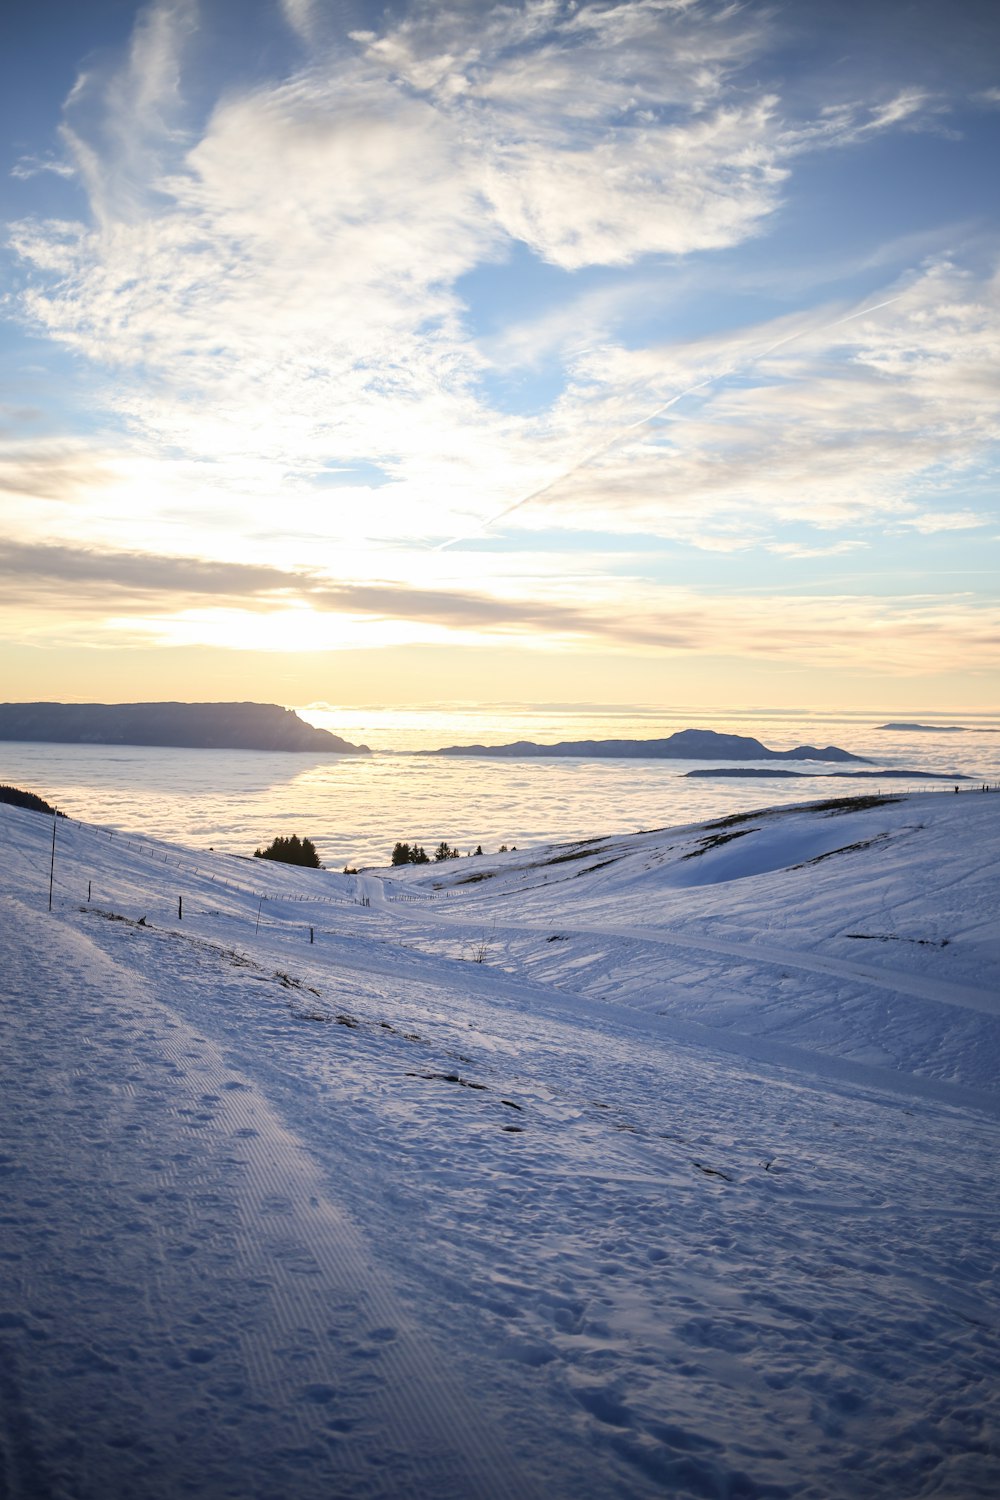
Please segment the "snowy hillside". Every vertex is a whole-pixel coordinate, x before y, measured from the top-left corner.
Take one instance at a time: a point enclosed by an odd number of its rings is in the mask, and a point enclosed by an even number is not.
[[[212,855],[57,820],[52,913],[48,911],[53,819],[0,806],[0,1216],[0,1496],[31,1499],[487,1497],[993,1497],[1000,1489],[1000,1207],[995,1168],[1000,1140],[1000,796],[967,791],[783,808],[710,824],[352,876]]]

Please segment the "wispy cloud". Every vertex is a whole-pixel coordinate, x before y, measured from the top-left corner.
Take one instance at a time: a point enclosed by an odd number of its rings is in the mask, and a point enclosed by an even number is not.
[[[452,531],[486,487],[505,493],[537,482],[549,465],[544,435],[494,412],[481,387],[487,359],[465,330],[456,282],[519,237],[560,266],[629,260],[653,248],[681,253],[749,234],[772,206],[779,177],[765,142],[770,105],[717,103],[726,74],[753,39],[725,7],[604,7],[584,15],[539,5],[478,15],[428,6],[391,30],[317,53],[308,69],[281,81],[226,94],[201,126],[184,109],[181,66],[195,23],[194,5],[177,0],[144,11],[120,69],[82,75],[69,103],[65,136],[95,213],[91,224],[25,222],[14,231],[14,246],[36,273],[20,304],[30,323],[113,375],[102,391],[109,406],[152,451],[172,450],[212,464],[223,487],[279,490],[307,484],[333,460],[375,460],[400,487],[367,512],[376,532],[417,537]],[[654,35],[674,63],[662,68],[647,55]],[[331,513],[350,502],[326,495]]]
[[[959,511],[943,512],[926,511],[902,518],[902,524],[911,528],[925,535],[931,535],[942,532],[968,530],[990,525],[990,517],[984,514],[968,511]]]
[[[776,142],[776,99],[768,95],[748,98],[726,88],[730,78],[761,46],[765,27],[760,17],[728,4],[656,5],[623,3],[565,9],[532,3],[519,10],[497,7],[482,16],[459,7],[423,5],[389,33],[358,33],[370,63],[425,97],[465,142],[490,211],[505,234],[528,245],[542,258],[569,270],[588,265],[625,265],[650,252],[680,254],[732,244],[757,231],[775,207],[786,174]]]
[[[857,647],[850,623],[835,646],[832,605],[799,600],[789,637],[746,600],[715,613],[694,595],[676,606],[646,582],[532,554],[531,532],[641,534],[723,555],[753,550],[794,563],[868,549],[886,532],[928,535],[978,526],[984,506],[948,493],[996,451],[1000,281],[970,236],[963,260],[942,253],[939,231],[921,229],[876,247],[794,273],[760,258],[741,286],[773,298],[782,281],[856,278],[867,289],[775,318],[775,303],[688,330],[684,274],[771,232],[811,154],[862,150],[876,137],[939,125],[952,102],[936,90],[896,79],[867,96],[850,87],[793,114],[766,59],[782,21],[777,11],[720,0],[611,0],[586,6],[417,4],[351,34],[316,0],[281,0],[297,59],[282,76],[219,85],[207,109],[187,96],[185,67],[201,42],[195,0],[160,0],[143,10],[118,64],[92,64],[67,101],[63,160],[25,157],[15,175],[74,172],[90,206],[83,220],[24,220],[11,233],[26,279],[11,304],[28,327],[74,355],[101,403],[90,439],[4,440],[0,476],[23,545],[50,549],[19,565],[34,606],[57,605],[59,576],[96,612],[102,590],[165,634],[183,611],[190,636],[212,636],[219,615],[287,613],[289,634],[315,620],[405,623],[409,629],[603,642],[632,649],[807,651],[824,660]],[[468,292],[471,273],[501,269],[515,245],[537,274],[558,280],[561,303],[534,314],[526,298],[489,337],[477,331]],[[852,604],[846,617],[926,659],[932,626],[950,646],[971,640],[978,615],[962,607],[955,624],[926,602],[886,619],[866,601]],[[497,377],[532,377],[543,366],[556,373],[529,413],[504,411],[494,393]],[[492,520],[497,561],[434,553]],[[642,327],[645,304],[669,277],[657,332]],[[720,299],[730,262],[717,260]]]
[[[25,497],[30,500],[69,502],[90,496],[112,480],[113,468],[107,457],[88,444],[64,440],[55,440],[28,448],[19,442],[4,443],[0,431],[0,495]],[[16,423],[19,430],[24,425],[23,418]]]
[[[825,545],[811,545],[793,541],[784,542],[770,541],[765,544],[766,550],[777,556],[794,559],[840,556],[865,548],[866,543],[859,539],[841,541]]]
[[[135,220],[144,210],[174,150],[183,144],[181,73],[185,46],[198,28],[198,0],[160,0],[139,12],[123,65],[81,72],[69,98],[62,130],[63,140],[87,189],[92,209],[105,229]]]
[[[211,561],[195,557],[171,557],[147,553],[111,551],[90,547],[75,547],[59,544],[6,541],[0,541],[0,572],[9,588],[19,580],[36,580],[58,587],[70,582],[90,583],[102,588],[119,587],[150,593],[184,591],[203,595],[250,596],[302,585],[304,579],[275,568]]]
[[[315,0],[280,0],[280,7],[287,23],[294,32],[305,42],[310,42],[315,38],[317,20]]]
[[[784,594],[779,600],[743,595],[721,598],[685,588],[654,592],[638,578],[629,580],[628,607],[597,580],[586,607],[557,597],[514,597],[457,588],[421,588],[404,582],[374,579],[344,583],[311,572],[55,545],[2,543],[0,548],[3,612],[15,609],[31,621],[26,638],[120,645],[122,634],[164,644],[251,645],[258,649],[325,650],[336,646],[455,639],[474,645],[496,645],[524,639],[556,650],[579,646],[658,657],[681,654],[729,655],[738,643],[741,654],[766,660],[856,666],[878,638],[881,670],[913,673],[940,670],[962,653],[974,653],[984,666],[1000,657],[1000,610],[972,600],[948,600],[917,595],[889,599],[848,593],[822,598]],[[46,605],[71,588],[74,606],[55,627]]]
[[[994,366],[1000,347],[1000,280],[980,278],[942,261],[892,292],[891,305],[871,311],[826,308],[751,330],[721,346],[713,340],[640,351],[603,348],[580,360],[581,382],[564,404],[577,401],[587,410],[591,431],[605,429],[604,444],[583,452],[517,515],[520,525],[569,524],[639,530],[674,536],[696,518],[703,527],[738,516],[781,523],[802,517],[821,527],[874,522],[923,513],[920,494],[950,469],[962,469],[987,456],[1000,437]]]
[[[67,161],[54,157],[40,157],[27,155],[20,158],[11,169],[10,176],[21,181],[28,181],[37,176],[48,173],[62,178],[71,178],[74,174],[74,167]]]

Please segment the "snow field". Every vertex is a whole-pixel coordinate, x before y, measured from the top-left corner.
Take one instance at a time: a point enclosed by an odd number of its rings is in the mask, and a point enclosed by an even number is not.
[[[389,874],[344,877],[159,847],[177,866],[59,823],[55,911],[46,911],[51,820],[5,808],[0,943],[4,971],[0,1303],[4,1480],[10,1495],[157,1495],[984,1496],[997,1490],[997,1037],[998,801],[919,797],[838,813],[783,809],[737,841],[695,828]]]

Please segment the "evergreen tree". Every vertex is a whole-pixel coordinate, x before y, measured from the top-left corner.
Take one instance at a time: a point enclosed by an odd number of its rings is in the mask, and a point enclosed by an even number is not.
[[[301,840],[294,834],[288,837],[278,836],[264,849],[259,848],[254,851],[254,857],[262,858],[308,868],[321,868],[317,850],[311,840],[307,838]]]

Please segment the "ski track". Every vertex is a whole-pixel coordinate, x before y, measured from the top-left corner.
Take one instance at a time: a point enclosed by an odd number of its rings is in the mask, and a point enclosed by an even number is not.
[[[559,992],[571,998],[575,1017],[617,1014],[620,1025],[636,1032],[674,1037],[679,1041],[710,1046],[751,1059],[792,1067],[830,1082],[837,1080],[890,1090],[906,1095],[977,1107],[991,1114],[1000,1113],[1000,1097],[994,1088],[954,1085],[945,1078],[910,1073],[885,1063],[862,1062],[816,1046],[815,1037],[797,1046],[787,1015],[778,1015],[771,1028],[759,1024],[756,1032],[741,1030],[739,1024],[712,1025],[676,1007],[676,978],[663,976],[647,955],[652,950],[688,951],[730,957],[760,970],[794,970],[813,976],[844,978],[864,992],[867,1004],[872,994],[906,996],[996,1020],[1000,1011],[1000,996],[954,983],[930,980],[799,951],[712,939],[658,928],[559,924],[559,939],[605,937],[628,945],[628,956],[616,950],[608,961],[618,985],[626,991],[622,1000],[604,998],[614,986],[598,979],[596,996],[572,982],[572,965],[558,965]],[[552,937],[552,925],[505,920],[491,931],[494,944],[523,935]],[[434,913],[432,930],[465,932],[467,945],[483,928],[471,918]],[[798,999],[795,1005],[796,1025],[808,1033],[810,1019],[822,1018],[831,1008],[831,996],[822,994],[809,1009]],[[404,906],[393,910],[393,917],[417,929],[428,920],[427,912]],[[538,1006],[553,1011],[553,990],[539,985],[533,975],[525,975]],[[632,962],[641,982],[631,994],[621,977]],[[991,1084],[996,1080],[995,1039],[983,1065]],[[505,967],[524,975],[524,967],[505,956]],[[592,952],[576,961],[582,966],[596,963]],[[910,1011],[906,1024],[914,1026],[918,1018]],[[555,1006],[566,1010],[568,1000],[559,999]],[[432,953],[433,940],[420,945]],[[847,996],[837,997],[843,1011]],[[770,1036],[772,1030],[792,1040]]]
[[[559,926],[560,936],[596,936],[735,957],[741,962],[776,968],[794,968],[811,974],[836,976],[858,981],[872,987],[998,1017],[1000,1013],[1000,997],[994,992],[986,992],[966,985],[939,981],[805,952],[747,941],[735,942],[697,935],[685,930],[634,924],[572,924]],[[504,931],[551,933],[553,923],[514,921],[504,918]],[[451,916],[434,911],[434,921],[438,926],[468,928],[476,922],[469,916]],[[416,922],[427,920],[427,913],[402,906],[393,909],[394,918]],[[375,883],[369,876],[366,888],[371,891]]]
[[[777,968],[795,968],[811,974],[832,975],[862,982],[867,986],[970,1010],[996,1017],[1000,1008],[998,997],[964,985],[930,980],[842,960],[751,942],[734,943],[714,938],[697,937],[689,933],[638,926],[623,929],[609,926],[576,929],[590,934],[632,938],[668,947],[678,947],[735,957],[741,961]]]
[[[134,975],[90,945],[86,967],[52,922],[9,902],[3,920],[15,923],[27,940],[22,963],[4,974],[4,1051],[20,1082],[4,1092],[3,1214],[8,1307],[45,1309],[34,1315],[0,1314],[7,1384],[20,1392],[21,1416],[7,1414],[5,1495],[13,1497],[265,1497],[521,1495],[531,1490],[448,1375],[425,1332],[404,1312],[356,1230],[329,1198],[320,1173],[251,1084],[229,1067],[214,1045],[135,984]],[[31,1352],[63,1393],[66,1408],[49,1412],[33,1397]],[[46,1163],[37,1193],[21,1162]],[[67,1075],[61,1070],[68,1045],[80,1060]],[[102,1066],[110,1055],[122,1061],[113,1077]],[[123,1358],[119,1323],[131,1326]]]

